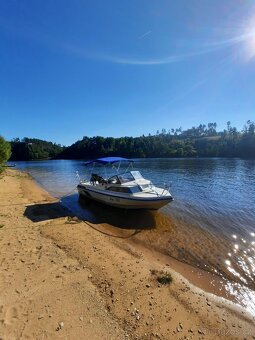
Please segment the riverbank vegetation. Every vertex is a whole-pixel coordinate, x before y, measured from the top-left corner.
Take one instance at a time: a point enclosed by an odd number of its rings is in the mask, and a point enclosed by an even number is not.
[[[24,161],[32,160],[53,159],[63,151],[63,147],[61,145],[46,141],[38,139],[25,137],[21,140],[18,138],[13,139],[10,143],[11,143],[12,155],[11,160],[26,160]]]
[[[185,130],[181,128],[168,130],[163,129],[154,135],[135,137],[108,138],[100,137],[83,137],[83,139],[64,149],[58,158],[73,159],[88,159],[98,157],[120,155],[124,157],[138,158],[149,157],[242,157],[255,158],[255,126],[254,122],[249,121],[240,132],[228,122],[225,130],[221,132],[217,132],[217,123],[201,124],[197,127]]]
[[[226,128],[222,131],[218,132],[216,123],[201,124],[197,127],[193,127],[183,131],[182,128],[168,130],[163,129],[154,135],[135,137],[122,137],[118,138],[97,136],[95,137],[85,137],[68,147],[62,147],[59,145],[35,139],[24,138],[22,141],[16,140],[11,141],[12,149],[12,160],[30,160],[55,158],[60,159],[88,159],[106,156],[111,156],[120,155],[124,157],[136,158],[151,157],[230,157],[255,158],[255,123],[249,120],[244,126],[243,130],[239,131],[228,122]]]
[[[11,155],[11,148],[10,144],[7,141],[6,142],[4,138],[0,136],[0,172],[2,172],[4,164],[7,162]]]

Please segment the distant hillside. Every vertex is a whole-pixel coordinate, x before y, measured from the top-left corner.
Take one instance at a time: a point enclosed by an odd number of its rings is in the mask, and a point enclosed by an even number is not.
[[[132,158],[155,157],[153,158],[166,157],[234,157],[251,158],[255,159],[255,123],[249,120],[244,126],[243,130],[239,131],[228,122],[225,130],[221,132],[216,131],[217,123],[201,124],[197,127],[185,130],[181,128],[168,130],[162,129],[162,131],[152,135],[137,137],[122,137],[118,138],[97,136],[95,137],[84,137],[70,146],[65,148],[53,143],[37,139],[25,138],[21,141],[17,138],[11,142],[12,150],[12,156],[11,160],[30,160],[51,159],[55,158],[60,159],[91,159],[106,156],[119,156]]]
[[[98,157],[120,155],[124,157],[136,158],[151,157],[236,157],[255,158],[255,126],[254,122],[248,121],[243,130],[239,133],[235,127],[231,127],[230,122],[227,123],[227,129],[222,132],[216,132],[217,123],[209,123],[205,125],[200,124],[199,126],[183,131],[182,128],[167,130],[163,129],[155,135],[136,137],[127,137],[115,138],[109,137],[105,138],[100,136],[90,138],[86,137],[63,150],[57,157],[67,159],[89,159]]]
[[[50,159],[54,158],[63,151],[63,147],[54,143],[37,139],[29,138],[25,138],[20,141],[19,139],[15,139],[10,142],[11,144],[12,155],[10,160],[14,161],[21,160],[35,160]]]

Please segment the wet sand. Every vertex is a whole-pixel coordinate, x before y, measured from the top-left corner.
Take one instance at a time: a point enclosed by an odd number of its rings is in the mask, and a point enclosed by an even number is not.
[[[198,223],[188,223],[185,218],[176,217],[173,205],[169,204],[169,208],[173,206],[171,214],[167,213],[162,209],[155,211],[128,211],[124,212],[119,209],[109,207],[90,201],[82,199],[79,202],[81,208],[89,213],[84,217],[88,221],[98,225],[98,229],[103,230],[107,230],[118,235],[129,235],[124,231],[127,229],[133,232],[131,240],[139,244],[169,256],[180,262],[188,264],[194,267],[213,274],[217,277],[223,280],[243,285],[255,292],[254,269],[253,261],[249,262],[249,256],[253,256],[255,250],[254,246],[253,237],[249,240],[237,240],[233,239],[233,243],[229,238],[224,238],[224,234],[211,233],[208,229],[200,227]],[[255,301],[254,303],[254,313],[255,311]],[[227,264],[231,261],[231,265]]]
[[[173,216],[166,215],[163,211],[125,211],[118,209],[109,207],[90,200],[79,199],[78,203],[80,207],[86,214],[82,216],[78,210],[77,212],[79,217],[86,222],[86,224],[100,232],[116,238],[124,238],[125,242],[143,251],[147,257],[153,257],[175,270],[183,276],[194,285],[208,292],[227,299],[236,303],[242,306],[255,315],[255,291],[247,286],[247,284],[240,283],[240,276],[231,275],[230,268],[225,264],[226,252],[229,248],[229,243],[214,236],[204,230],[181,221]],[[249,283],[252,288],[254,288],[254,282],[251,275]]]
[[[122,229],[106,226],[102,223],[81,222],[25,174],[8,169],[0,179],[0,241],[1,263],[0,294],[0,339],[76,339],[80,338],[99,339],[215,339],[255,339],[254,317],[241,308],[226,300],[209,293],[195,286],[190,282],[207,282],[209,291],[211,281],[207,273],[204,280],[197,280],[200,274],[190,267],[154,251],[150,251],[138,241],[143,232],[138,228]],[[160,272],[171,274],[173,281],[168,285],[160,285],[156,279]]]

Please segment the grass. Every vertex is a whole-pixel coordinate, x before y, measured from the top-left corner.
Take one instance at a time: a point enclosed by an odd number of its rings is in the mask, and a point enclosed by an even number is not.
[[[165,285],[166,285],[170,284],[173,280],[173,279],[170,273],[164,272],[166,273],[162,273],[162,274],[157,276],[157,280],[160,284]]]
[[[172,275],[170,273],[162,271],[158,271],[158,270],[153,269],[152,268],[151,273],[156,279],[158,283],[162,285],[166,285],[170,284],[173,280]]]

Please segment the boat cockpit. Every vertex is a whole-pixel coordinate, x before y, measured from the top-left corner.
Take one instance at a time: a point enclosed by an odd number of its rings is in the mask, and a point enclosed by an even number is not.
[[[118,185],[125,184],[130,182],[134,182],[134,181],[150,183],[151,182],[147,180],[143,178],[143,177],[139,171],[130,171],[121,174],[117,174],[112,176],[107,179],[106,179],[99,175],[94,173],[91,175],[90,182],[92,185],[101,184],[120,184]]]

